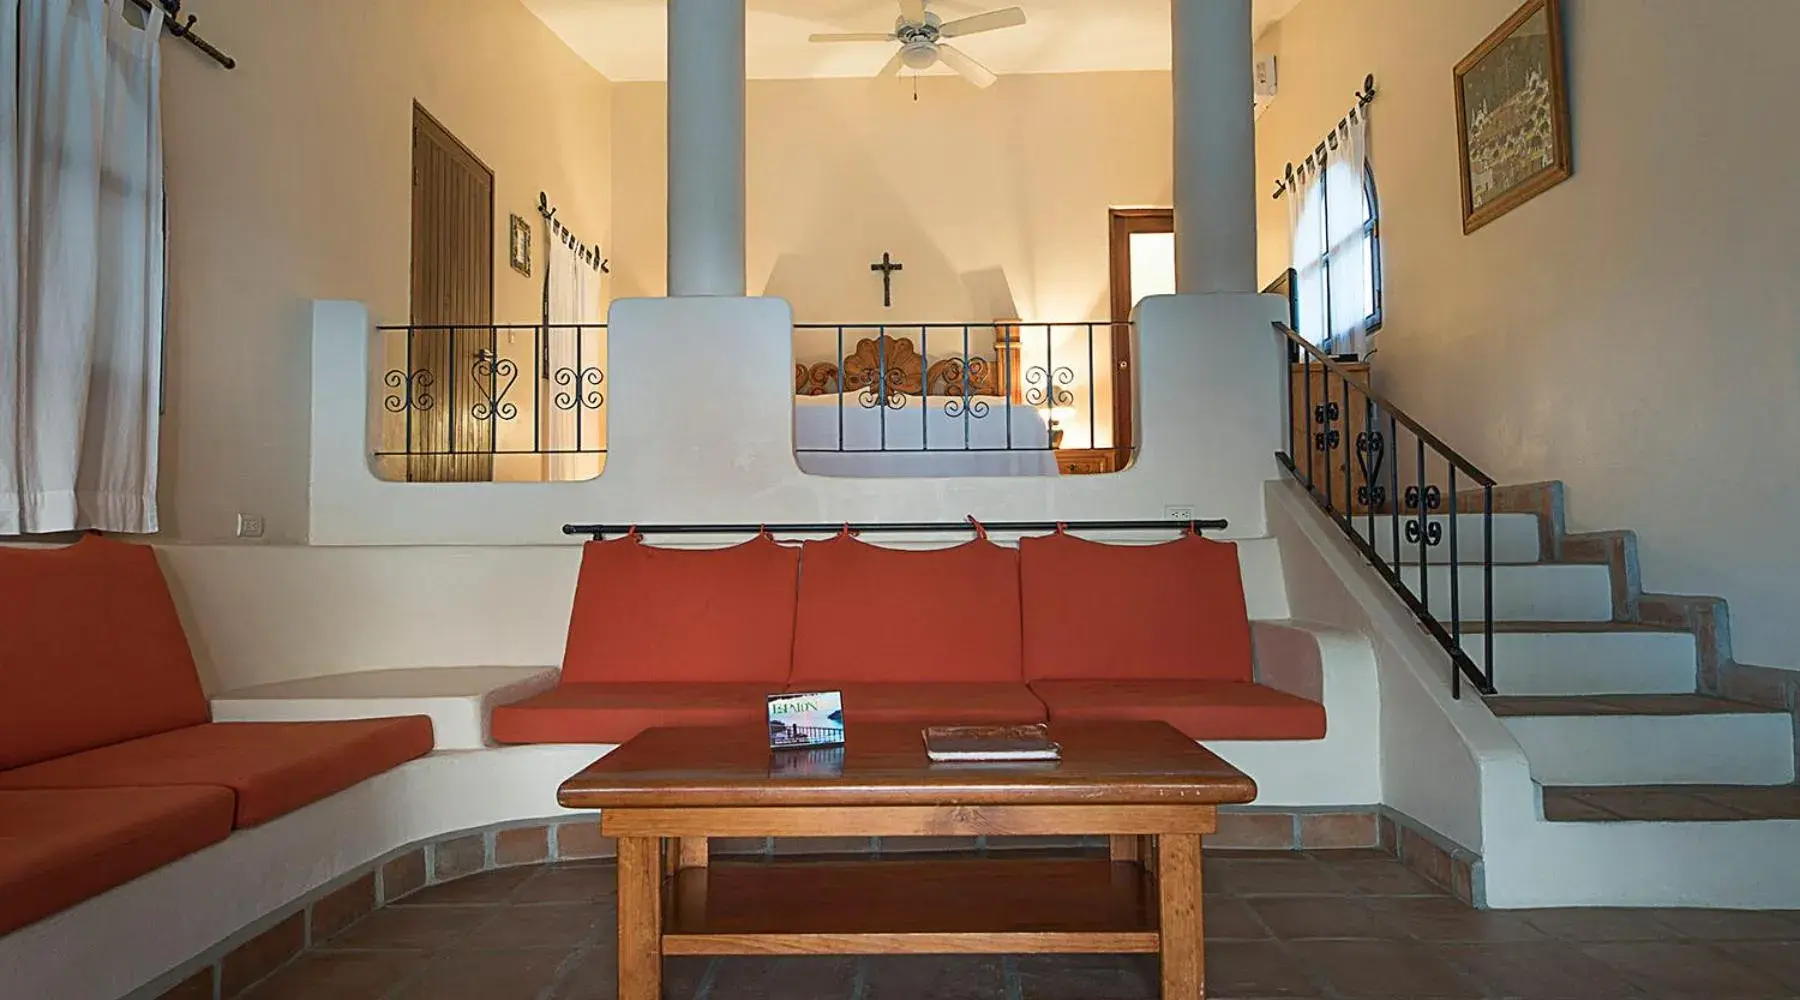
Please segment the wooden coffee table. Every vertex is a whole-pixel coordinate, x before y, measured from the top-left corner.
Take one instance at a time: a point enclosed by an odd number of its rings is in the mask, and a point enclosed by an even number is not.
[[[1051,734],[1064,748],[1060,762],[1031,764],[935,764],[926,759],[919,725],[852,725],[844,749],[771,752],[762,729],[651,728],[562,784],[557,798],[565,807],[601,810],[602,833],[618,838],[619,998],[657,1000],[664,955],[1035,953],[1159,953],[1164,998],[1180,1000],[1203,997],[1201,836],[1216,829],[1216,806],[1254,800],[1254,781],[1166,724],[1148,722],[1056,725]],[[709,865],[707,837],[966,836],[1109,835],[1110,858],[977,858]]]

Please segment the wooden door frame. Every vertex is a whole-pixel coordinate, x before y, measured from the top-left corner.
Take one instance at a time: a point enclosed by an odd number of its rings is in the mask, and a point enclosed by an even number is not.
[[[1125,468],[1135,451],[1135,399],[1136,379],[1131,350],[1133,338],[1130,324],[1133,305],[1131,296],[1130,237],[1139,233],[1174,233],[1174,213],[1172,208],[1111,208],[1109,215],[1110,317],[1112,321],[1114,374],[1114,453],[1117,470]]]
[[[484,172],[487,181],[486,232],[481,257],[486,289],[486,316],[480,318],[480,324],[491,328],[494,321],[496,274],[494,255],[496,187],[495,174],[490,165],[416,99],[412,103],[412,142],[409,154],[413,178],[411,201],[411,227],[409,233],[409,323],[414,326],[420,325],[419,280],[420,257],[416,243],[422,225],[418,152],[418,132],[422,127],[457,149]],[[492,481],[494,455],[488,454],[488,480]],[[450,378],[455,378],[455,361],[452,357]]]

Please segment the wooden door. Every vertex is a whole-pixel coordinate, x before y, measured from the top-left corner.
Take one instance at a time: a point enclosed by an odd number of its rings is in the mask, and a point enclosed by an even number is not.
[[[1146,290],[1133,287],[1133,236],[1166,234],[1172,238],[1174,231],[1174,210],[1165,208],[1112,209],[1109,216],[1110,238],[1110,311],[1113,324],[1114,433],[1113,468],[1125,468],[1135,448],[1132,340],[1130,322],[1136,303],[1147,294],[1168,291],[1173,289]]]
[[[408,459],[407,478],[415,482],[491,482],[496,437],[494,367],[498,347],[492,325],[493,255],[493,174],[486,165],[420,106],[414,106],[411,299],[410,369],[431,375],[433,405],[414,414],[413,452]]]

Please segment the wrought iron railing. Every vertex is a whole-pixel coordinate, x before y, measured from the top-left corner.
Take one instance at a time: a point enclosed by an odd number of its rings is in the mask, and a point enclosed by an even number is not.
[[[505,324],[478,326],[378,326],[373,388],[377,418],[374,446],[378,475],[407,481],[570,480],[597,476],[606,451],[606,326],[602,324]],[[543,463],[512,462],[518,469],[496,471],[496,460],[542,457]]]
[[[1493,654],[1494,480],[1372,389],[1364,376],[1322,352],[1283,323],[1275,323],[1293,360],[1285,417],[1287,448],[1277,458],[1378,571],[1453,660],[1452,693],[1459,698],[1465,679],[1484,693],[1494,693]],[[1479,514],[1478,557],[1463,539],[1461,516]],[[1480,641],[1483,661],[1478,667],[1466,643]],[[1465,570],[1477,595],[1466,595]]]
[[[797,454],[1041,452],[1114,449],[1124,434],[1117,414],[1130,411],[1110,375],[1129,347],[1129,325],[1108,322],[1010,323],[1005,321],[985,324],[796,324],[796,449]]]

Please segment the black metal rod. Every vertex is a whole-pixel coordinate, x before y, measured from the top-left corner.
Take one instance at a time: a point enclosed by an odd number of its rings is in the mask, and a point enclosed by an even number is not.
[[[1460,587],[1460,565],[1458,557],[1458,535],[1457,530],[1458,514],[1456,498],[1456,471],[1453,466],[1448,469],[1448,490],[1451,500],[1448,516],[1449,544],[1450,628],[1454,640],[1460,649],[1462,642]],[[1460,697],[1460,674],[1453,674],[1453,695]]]
[[[227,70],[234,69],[237,64],[235,59],[225,54],[193,30],[198,18],[194,15],[188,15],[184,23],[180,18],[181,0],[159,0],[158,4],[167,15],[166,29],[171,36],[186,41]],[[154,11],[151,0],[130,0],[139,8],[147,13]]]
[[[1493,569],[1494,561],[1493,538],[1493,486],[1483,487],[1484,507],[1483,527],[1484,539],[1484,641],[1486,690],[1490,692],[1496,690],[1494,683],[1494,662]]]
[[[1389,415],[1388,440],[1389,450],[1392,456],[1389,469],[1389,489],[1387,501],[1391,515],[1392,547],[1394,561],[1397,567],[1402,560],[1400,519],[1401,499],[1398,470],[1400,458],[1397,433],[1398,427],[1394,414],[1390,411]]]
[[[644,535],[740,534],[834,534],[842,532],[873,534],[935,533],[974,530],[976,526],[972,520],[949,522],[706,524],[565,524],[562,529],[564,535],[587,535],[596,540],[633,533]],[[1166,519],[1127,520],[985,522],[980,526],[988,532],[1089,531],[1190,530],[1197,534],[1210,530],[1219,531],[1230,527],[1227,519],[1199,519],[1188,521],[1174,521]]]
[[[1340,130],[1347,128],[1351,118],[1360,113],[1360,109],[1371,103],[1376,95],[1374,74],[1367,74],[1362,90],[1354,94],[1355,102],[1352,109],[1327,135],[1318,145],[1313,156],[1319,156],[1318,150],[1324,148]],[[1295,168],[1292,162],[1286,164],[1283,177],[1277,179],[1273,199],[1279,200],[1296,186]]]
[[[1430,606],[1429,561],[1427,545],[1427,512],[1429,508],[1426,491],[1428,486],[1427,451],[1424,440],[1419,440],[1417,446],[1418,484],[1415,488],[1417,492],[1416,518],[1419,567],[1420,594],[1423,605],[1428,611]]]

